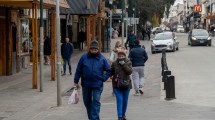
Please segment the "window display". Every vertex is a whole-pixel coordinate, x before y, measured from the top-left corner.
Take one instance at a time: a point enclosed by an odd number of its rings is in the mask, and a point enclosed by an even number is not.
[[[21,20],[21,53],[29,53],[29,52],[32,48],[33,45],[32,44],[31,34],[29,28],[29,20],[25,19]]]

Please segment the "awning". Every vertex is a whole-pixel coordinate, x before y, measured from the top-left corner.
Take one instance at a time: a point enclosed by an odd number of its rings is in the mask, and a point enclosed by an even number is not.
[[[215,14],[208,13],[206,16],[207,19],[215,19]]]
[[[32,7],[32,3],[35,2],[39,4],[40,0],[0,0],[0,5],[4,7],[19,7],[31,9]],[[44,6],[44,8],[47,8],[56,7],[56,0],[43,0]],[[63,8],[69,8],[69,5],[68,5],[66,0],[60,0],[60,7]]]
[[[61,14],[65,14],[78,15],[93,15],[98,13],[98,10],[99,0],[67,0],[68,5],[69,3],[70,8],[66,10],[61,11]]]

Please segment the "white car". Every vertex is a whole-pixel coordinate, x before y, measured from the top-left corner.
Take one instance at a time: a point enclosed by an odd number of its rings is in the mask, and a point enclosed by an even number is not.
[[[166,49],[168,51],[176,52],[174,51],[179,50],[179,43],[177,39],[177,38],[173,32],[162,32],[164,33],[159,33],[155,35],[154,39],[150,40],[152,41],[151,46],[151,53],[153,54],[159,51],[163,51],[161,50]]]
[[[152,34],[154,34],[155,36],[155,34],[163,32],[162,28],[160,27],[156,27],[151,30]]]
[[[184,27],[182,26],[178,26],[177,28],[177,32],[185,32]]]

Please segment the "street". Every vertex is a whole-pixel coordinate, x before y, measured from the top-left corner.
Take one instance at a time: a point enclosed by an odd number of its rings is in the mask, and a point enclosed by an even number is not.
[[[206,106],[211,107],[215,107],[215,86],[214,88],[215,80],[215,72],[214,65],[215,67],[214,56],[215,51],[214,42],[212,42],[212,47],[204,46],[188,46],[187,38],[187,34],[184,34],[180,33],[178,34],[177,35],[178,39],[180,42],[180,50],[174,53],[171,53],[167,54],[167,60],[169,68],[172,72],[173,76],[174,74],[176,78],[176,95],[177,99],[173,100],[173,101],[177,103],[181,103],[193,105]],[[212,41],[215,41],[214,37]]]
[[[199,46],[191,47],[187,45],[187,35],[182,33],[176,34],[180,43],[180,50],[175,52],[167,52],[167,64],[172,73],[176,78],[176,99],[171,101],[165,101],[165,92],[163,89],[163,84],[161,81],[161,53],[151,54],[150,47],[151,41],[146,40],[141,42],[142,46],[144,44],[149,57],[145,67],[145,79],[146,83],[144,89],[144,96],[134,96],[134,90],[131,90],[127,114],[128,120],[215,120],[215,103],[214,101],[215,97],[213,83],[215,77],[213,67],[214,66],[213,59],[213,51],[215,51],[214,45],[211,47]],[[87,114],[82,99],[81,90],[79,91],[80,99],[79,103],[74,105],[68,105],[67,103],[69,95],[63,95],[63,105],[60,107],[56,107],[56,82],[50,80],[50,67],[46,66],[44,70],[45,72],[45,89],[43,93],[30,89],[31,83],[31,75],[29,70],[25,70],[21,73],[11,77],[14,79],[7,82],[3,82],[0,87],[0,120],[87,120]],[[104,85],[104,89],[101,101],[102,105],[101,110],[101,120],[117,120],[116,103],[115,97],[111,95],[112,91],[111,82],[106,82]],[[73,76],[67,75],[62,78],[62,91],[64,92],[73,86]],[[75,69],[78,61],[82,53],[75,51],[76,55],[72,58],[73,64],[72,72],[75,73]],[[114,39],[111,43],[113,47],[116,41],[121,39]],[[108,58],[111,53],[103,53]]]

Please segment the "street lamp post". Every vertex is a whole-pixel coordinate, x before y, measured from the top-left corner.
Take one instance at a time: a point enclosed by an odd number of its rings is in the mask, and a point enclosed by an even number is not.
[[[122,2],[122,25],[121,23],[122,27],[122,46],[124,43],[124,10],[125,2],[124,4],[125,0],[120,1]]]
[[[112,34],[113,30],[112,32],[112,8],[113,0],[109,0],[110,8],[110,27],[108,33],[109,31],[109,38],[110,44],[110,48],[111,50],[111,46]],[[108,45],[108,42],[107,43]],[[108,48],[107,47],[107,49],[108,49]]]
[[[212,0],[210,0],[210,14],[212,14]]]
[[[43,92],[43,80],[44,82],[43,78],[44,80],[43,71],[43,57],[44,59],[43,54],[43,45],[44,47],[43,40],[43,35],[44,37],[43,30],[43,0],[40,0],[40,92]]]
[[[135,13],[134,15],[135,11],[135,8],[133,8],[133,30],[135,33]]]
[[[129,7],[127,3],[126,8],[126,39],[128,36],[128,7]]]
[[[59,48],[61,48],[60,44],[61,46],[60,37],[60,15],[58,14],[60,14],[59,10],[60,12],[59,7],[59,0],[56,0],[56,37],[57,43],[56,41],[57,45],[57,106],[61,106],[62,105],[61,92],[61,49]]]

